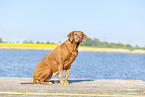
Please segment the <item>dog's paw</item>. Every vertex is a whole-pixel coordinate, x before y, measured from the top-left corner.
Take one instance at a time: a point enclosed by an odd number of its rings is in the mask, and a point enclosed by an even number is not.
[[[64,85],[68,85],[69,83],[70,82],[66,81],[65,80]]]
[[[62,81],[60,83],[61,85],[65,85],[63,84],[66,82]]]
[[[53,82],[49,82],[49,85],[53,85]]]

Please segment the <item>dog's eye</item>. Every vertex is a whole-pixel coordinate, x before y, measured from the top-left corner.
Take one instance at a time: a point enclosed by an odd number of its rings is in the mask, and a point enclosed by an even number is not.
[[[77,36],[77,34],[74,35]]]

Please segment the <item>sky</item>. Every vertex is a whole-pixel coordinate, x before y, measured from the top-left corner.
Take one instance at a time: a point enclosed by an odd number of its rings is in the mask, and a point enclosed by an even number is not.
[[[141,47],[145,47],[145,0],[0,0],[0,37],[5,41],[12,42],[28,40],[36,41],[45,42],[49,41],[58,43],[58,41],[64,42],[67,38],[68,34],[73,31],[83,31],[88,37],[93,39],[96,38],[100,39],[102,41],[106,41],[110,43],[121,43],[126,44],[128,43],[134,46],[136,44]]]

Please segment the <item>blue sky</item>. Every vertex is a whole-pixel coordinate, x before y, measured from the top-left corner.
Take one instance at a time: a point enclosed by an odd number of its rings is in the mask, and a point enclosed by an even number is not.
[[[74,30],[80,30],[84,32],[88,37],[93,38],[97,38],[103,41],[118,43],[120,42],[125,44],[128,43],[133,45],[137,44],[140,46],[145,47],[145,0],[0,0],[0,37],[5,41],[13,42],[27,40],[33,40],[34,42],[39,41],[44,42],[48,41],[55,42],[61,41],[64,42],[67,38],[67,34]]]

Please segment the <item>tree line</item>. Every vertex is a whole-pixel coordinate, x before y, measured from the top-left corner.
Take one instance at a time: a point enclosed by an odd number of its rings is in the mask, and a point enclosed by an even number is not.
[[[25,40],[22,42],[21,43],[30,43],[34,44],[32,43],[41,44],[55,44],[57,43],[46,41],[48,42],[39,42],[41,41],[34,42],[31,40]],[[20,43],[20,42],[19,41],[13,42],[6,42],[1,39],[3,38],[0,38],[0,43]]]
[[[87,38],[86,42],[82,42],[81,45],[82,46],[97,47],[106,47],[119,48],[141,48],[137,45],[136,45],[133,47],[133,46],[129,44],[115,43],[111,43],[104,41],[100,41],[100,40],[96,38],[92,39],[93,38]],[[46,41],[48,42],[42,42],[39,41],[35,42],[37,44],[57,44],[57,43]],[[21,43],[34,43],[32,40],[26,41],[28,40],[25,40]],[[3,38],[0,38],[0,43],[8,43],[6,42],[5,42],[1,39]],[[57,42],[60,44],[61,44],[61,41]],[[18,43],[19,43],[19,41],[15,42]]]
[[[48,42],[50,41],[44,42],[37,41],[36,44],[56,44],[53,42]],[[21,43],[33,43],[31,44],[35,43],[31,40],[27,41],[28,40],[25,40]]]
[[[84,42],[80,45],[82,46],[86,46],[99,47],[107,47],[120,48],[132,48],[134,47],[133,46],[129,44],[115,43],[111,43],[104,41],[100,41],[100,40],[96,38],[92,39],[91,38],[87,38],[86,42]],[[134,48],[139,48],[139,47],[137,44]]]

